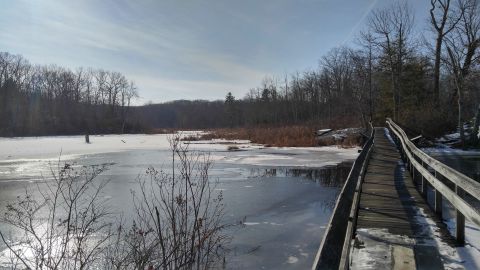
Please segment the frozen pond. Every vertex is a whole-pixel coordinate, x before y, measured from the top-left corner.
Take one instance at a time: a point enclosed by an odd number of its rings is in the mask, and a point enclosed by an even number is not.
[[[357,154],[357,149],[338,149],[334,147],[320,148],[266,148],[240,141],[235,144],[241,151],[227,151],[228,142],[218,141],[214,142],[196,142],[189,147],[193,151],[209,152],[215,164],[210,172],[211,180],[218,180],[217,190],[223,192],[226,209],[225,222],[232,223],[245,220],[244,225],[233,227],[229,232],[233,237],[229,247],[230,251],[227,260],[227,268],[232,269],[301,269],[310,268],[334,206],[336,196],[348,174],[351,163]],[[170,164],[171,155],[165,135],[92,136],[90,145],[84,144],[82,136],[9,139],[0,139],[0,205],[1,209],[26,187],[50,175],[50,167],[57,165],[59,153],[62,152],[62,162],[72,162],[83,165],[109,163],[113,164],[101,177],[111,179],[105,192],[113,211],[125,213],[126,219],[132,213],[131,190],[136,188],[136,178],[150,166],[157,168],[167,168]]]
[[[451,153],[453,154],[435,154],[431,156],[451,167],[470,177],[475,180],[480,181],[480,153],[476,152],[477,153],[470,153],[466,155]]]

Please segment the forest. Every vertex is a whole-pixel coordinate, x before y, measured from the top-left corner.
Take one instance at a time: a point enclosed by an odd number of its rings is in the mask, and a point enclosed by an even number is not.
[[[0,136],[58,135],[93,133],[119,133],[141,131],[140,127],[130,120],[131,101],[138,96],[136,86],[120,73],[102,70],[86,69],[80,68],[75,71],[53,65],[49,66],[32,65],[24,57],[3,52],[0,56],[0,119]]]
[[[230,127],[268,125],[274,126],[302,124],[333,128],[365,125],[371,120],[377,125],[383,125],[385,118],[390,117],[419,133],[433,137],[458,128],[464,140],[478,143],[478,137],[469,135],[463,128],[475,129],[469,134],[478,134],[478,118],[480,101],[479,82],[480,11],[477,1],[432,0],[427,22],[415,21],[411,7],[405,3],[396,3],[387,8],[373,11],[368,18],[364,30],[358,33],[354,45],[334,48],[321,58],[317,69],[300,72],[279,78],[266,77],[259,87],[250,90],[243,98],[237,99],[229,92],[223,102],[189,101],[179,101],[146,106],[142,109],[153,118],[143,117],[151,125],[183,128],[199,128],[225,126]],[[414,29],[429,29],[420,35]]]
[[[33,66],[20,56],[4,53],[0,54],[0,120],[0,136],[63,134],[145,132],[163,128],[194,129],[203,128],[274,126],[303,125],[334,128],[364,126],[371,120],[375,125],[383,125],[385,117],[390,117],[411,129],[426,136],[435,137],[446,132],[458,130],[465,144],[478,145],[478,131],[480,108],[479,54],[480,38],[480,8],[477,0],[431,0],[428,21],[415,20],[412,8],[405,2],[397,2],[386,8],[373,10],[352,44],[331,49],[327,54],[320,57],[318,68],[279,77],[266,77],[257,88],[250,89],[244,97],[235,97],[227,90],[225,100],[182,100],[133,107],[130,102],[138,96],[135,85],[119,73],[101,70],[79,69],[75,72],[56,66]]]

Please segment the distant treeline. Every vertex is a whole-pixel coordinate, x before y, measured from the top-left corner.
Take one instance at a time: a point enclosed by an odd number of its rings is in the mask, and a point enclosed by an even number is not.
[[[87,129],[93,132],[131,132],[159,128],[198,128],[309,125],[317,127],[341,127],[366,125],[371,119],[377,125],[384,125],[385,117],[390,117],[418,132],[428,136],[437,136],[443,132],[458,129],[464,143],[479,144],[477,135],[480,122],[480,10],[478,0],[431,0],[428,25],[415,25],[412,9],[406,2],[396,1],[389,7],[372,11],[362,32],[357,33],[356,46],[335,48],[322,57],[318,68],[280,78],[265,78],[260,86],[249,91],[244,97],[237,98],[228,92],[224,100],[212,101],[178,101],[134,107],[129,114],[129,101],[136,96],[135,87],[120,74],[102,71],[80,70],[74,72],[56,67],[33,67],[20,57],[0,54],[0,101],[2,105],[0,134],[30,134],[82,132]],[[413,29],[429,29],[420,35]],[[466,125],[470,130],[463,130]]]
[[[406,2],[396,1],[389,7],[372,11],[362,32],[358,33],[355,46],[334,48],[321,58],[318,69],[306,71],[281,78],[265,78],[260,87],[250,90],[245,97],[238,99],[229,93],[223,101],[180,101],[146,106],[140,109],[143,113],[142,120],[154,127],[199,128],[225,126],[234,127],[238,126],[310,124],[320,127],[356,126],[365,125],[371,118],[376,125],[384,125],[385,117],[391,117],[409,127],[414,131],[432,137],[458,128],[464,143],[478,144],[478,127],[480,122],[480,9],[478,0],[431,0],[428,25],[416,25],[411,8]],[[415,33],[414,29],[429,29],[422,33]],[[464,126],[469,126],[470,137]]]
[[[133,98],[138,97],[135,85],[118,72],[113,72],[80,68],[75,71],[56,66],[34,66],[21,56],[0,52],[0,136],[58,135],[92,133],[114,133],[142,131],[137,120],[132,121],[130,117],[130,104]]]

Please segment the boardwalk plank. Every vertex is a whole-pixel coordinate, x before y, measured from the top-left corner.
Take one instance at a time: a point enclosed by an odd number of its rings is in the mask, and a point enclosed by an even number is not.
[[[404,247],[408,247],[409,253],[413,249],[415,260],[431,260],[436,265],[442,265],[438,251],[425,252],[424,246],[418,248],[416,242],[420,243],[432,236],[426,233],[425,223],[418,220],[419,208],[423,209],[426,216],[432,219],[441,230],[441,238],[451,245],[455,242],[448,233],[445,226],[430,208],[417,190],[411,177],[405,169],[400,156],[393,143],[388,140],[383,128],[376,128],[374,146],[362,187],[357,223],[357,235],[352,253],[352,258],[370,245],[376,246],[371,250],[381,247],[387,249],[384,254],[390,254],[399,244]],[[380,239],[367,234],[372,231],[384,232],[385,236]],[[402,269],[415,269],[415,264],[410,263],[402,265]],[[394,256],[386,256],[392,260],[389,265],[394,265]],[[358,268],[353,261],[352,269]],[[373,253],[373,257],[378,255]]]

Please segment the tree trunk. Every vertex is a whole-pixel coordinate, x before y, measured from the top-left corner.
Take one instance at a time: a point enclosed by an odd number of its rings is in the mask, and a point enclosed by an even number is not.
[[[435,60],[434,67],[434,94],[435,102],[439,103],[440,97],[440,89],[439,85],[440,75],[440,70],[441,54],[442,40],[441,36],[438,36],[436,42]]]
[[[474,146],[478,145],[479,141],[478,132],[479,134],[480,118],[480,103],[477,108],[477,111],[475,117],[474,125],[472,129],[472,132],[470,136],[470,142],[472,146]]]
[[[458,124],[460,136],[461,144],[462,148],[465,148],[465,138],[464,127],[462,117],[462,102],[461,91],[460,86],[457,86],[457,90],[458,94],[457,93],[458,112]]]
[[[466,147],[465,146],[465,138],[463,122],[462,117],[462,102],[463,80],[463,75],[458,65],[458,61],[456,61],[453,53],[451,48],[447,46],[447,51],[453,67],[453,74],[455,86],[457,94],[458,116],[458,126],[462,148]]]
[[[372,95],[373,90],[372,71],[372,50],[370,46],[369,50],[368,69],[369,90],[369,114],[370,120],[368,121],[373,121],[373,93]]]
[[[393,110],[393,120],[396,121],[397,121],[397,113],[396,92],[396,88],[394,76],[393,71],[391,73],[391,84],[392,92]]]

